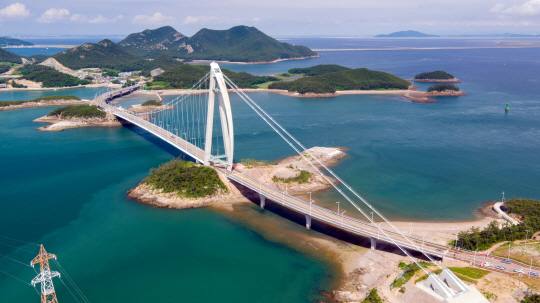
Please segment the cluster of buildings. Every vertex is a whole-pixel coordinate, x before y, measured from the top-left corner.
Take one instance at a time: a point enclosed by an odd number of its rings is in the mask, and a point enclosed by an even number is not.
[[[75,71],[73,71],[72,75],[81,79],[85,79],[92,78],[92,82],[98,84],[124,84],[128,81],[136,82],[141,81],[145,81],[146,77],[137,75],[141,72],[140,71],[124,72],[118,73],[118,76],[114,77],[107,75],[107,71],[103,71],[99,68],[86,68]]]

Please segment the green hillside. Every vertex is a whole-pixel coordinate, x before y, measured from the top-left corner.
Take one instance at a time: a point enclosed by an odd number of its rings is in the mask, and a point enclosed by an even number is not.
[[[147,76],[149,76],[151,71],[154,69],[159,68],[163,69],[165,71],[169,70],[171,68],[182,65],[183,64],[182,62],[175,59],[169,55],[167,54],[162,54],[153,60],[147,60],[143,63],[142,70],[142,75]]]
[[[41,82],[43,87],[68,87],[82,85],[86,84],[90,84],[91,82],[87,80],[82,80],[78,78],[55,70],[49,67],[40,65],[27,65],[22,69],[17,71],[18,74],[21,74],[21,78],[29,80],[36,82]]]
[[[8,37],[0,37],[0,46],[17,45],[23,45],[28,46],[33,45],[35,44],[26,41],[12,38]]]
[[[353,69],[330,73],[309,77],[305,77],[289,82],[276,82],[269,85],[269,89],[282,89],[291,92],[297,92],[301,94],[310,93],[333,93],[339,90],[367,90],[390,89],[407,89],[411,84],[407,81],[385,72],[373,71],[366,68]]]
[[[202,29],[190,38],[179,33],[170,26],[166,26],[155,30],[146,30],[140,33],[132,34],[117,44],[127,51],[144,58],[153,58],[159,54],[166,53],[176,58],[191,60],[215,60],[245,62],[252,62],[269,61],[318,55],[305,46],[296,46],[282,42],[268,36],[254,27],[237,26],[227,30],[218,30]]]
[[[20,56],[6,50],[2,48],[0,48],[0,62],[6,62],[11,63],[22,64],[22,60]]]
[[[155,58],[161,54],[171,54],[172,49],[173,47],[177,49],[182,43],[180,41],[187,39],[187,37],[180,33],[170,26],[165,26],[160,28],[152,30],[147,29],[142,32],[130,34],[124,39],[118,43],[121,48],[131,53],[141,57],[150,59]]]
[[[168,88],[189,89],[210,71],[208,65],[198,65],[184,64],[180,66],[172,68],[160,75],[155,77],[153,82],[149,84],[149,86],[158,85],[162,88]],[[243,72],[236,73],[227,69],[221,69],[221,71],[235,83],[239,88],[255,88],[257,84],[265,83],[271,81],[278,81],[278,79],[274,77],[262,76],[256,76]]]
[[[58,62],[67,67],[72,69],[89,68],[93,67],[102,68],[108,68],[123,71],[128,71],[141,70],[144,60],[124,50],[108,39],[104,39],[98,43],[87,43],[77,47],[66,50],[53,56]]]
[[[317,65],[312,67],[304,68],[297,68],[291,69],[287,72],[293,74],[303,74],[307,76],[314,76],[335,72],[346,70],[350,70],[350,68],[349,68],[334,64],[328,64],[326,65]]]

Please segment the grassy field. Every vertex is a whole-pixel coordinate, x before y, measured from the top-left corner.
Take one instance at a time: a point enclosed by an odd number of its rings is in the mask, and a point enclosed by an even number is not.
[[[530,264],[532,259],[532,266],[540,266],[540,243],[537,241],[533,242],[527,242],[526,249],[524,243],[515,244],[515,243],[512,244],[510,254],[510,259],[521,262],[526,264]],[[491,254],[499,257],[508,258],[509,243],[500,246],[493,252]]]

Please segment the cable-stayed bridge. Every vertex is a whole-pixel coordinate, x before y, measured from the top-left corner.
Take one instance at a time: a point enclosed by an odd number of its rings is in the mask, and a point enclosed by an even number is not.
[[[443,270],[441,277],[431,274],[426,283],[442,298],[456,298],[470,291],[470,287],[457,278],[451,271],[440,267],[433,257],[448,257],[472,260],[472,256],[466,252],[456,257],[457,249],[404,234],[397,228],[344,181],[315,157],[296,139],[225,75],[221,71],[217,63],[211,63],[209,72],[187,91],[164,106],[147,112],[134,112],[110,103],[113,99],[138,89],[141,85],[137,85],[106,92],[95,97],[95,104],[118,117],[142,128],[158,137],[204,165],[210,166],[230,180],[242,185],[259,194],[261,207],[265,207],[266,199],[306,216],[306,227],[310,229],[312,218],[351,233],[370,238],[372,249],[376,248],[376,242],[380,240],[393,244],[428,274],[426,269],[411,255],[410,251],[419,252]],[[228,92],[235,93],[262,118],[265,122],[330,184],[365,217],[365,221],[338,213],[288,194],[257,179],[237,168],[233,163],[234,147],[234,130],[232,112]],[[383,228],[368,215],[371,211],[388,224],[389,228]],[[215,116],[219,116],[220,125],[214,126]],[[338,180],[341,185],[336,185],[330,178]],[[306,156],[310,157],[313,161],[308,160]]]

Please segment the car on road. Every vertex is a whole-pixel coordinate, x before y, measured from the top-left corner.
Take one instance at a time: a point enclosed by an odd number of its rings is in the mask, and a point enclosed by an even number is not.
[[[496,266],[495,268],[501,270],[505,270],[505,267],[500,266]]]
[[[492,266],[492,264],[488,262],[484,262],[483,265],[484,266]]]
[[[442,249],[436,249],[436,251],[441,252],[442,252]]]
[[[524,270],[522,269],[514,269],[514,272],[523,273],[524,273]]]
[[[531,270],[530,275],[537,276],[538,276],[538,273],[533,271],[532,272]]]
[[[511,261],[509,259],[505,259],[501,261],[502,263],[511,264]]]

